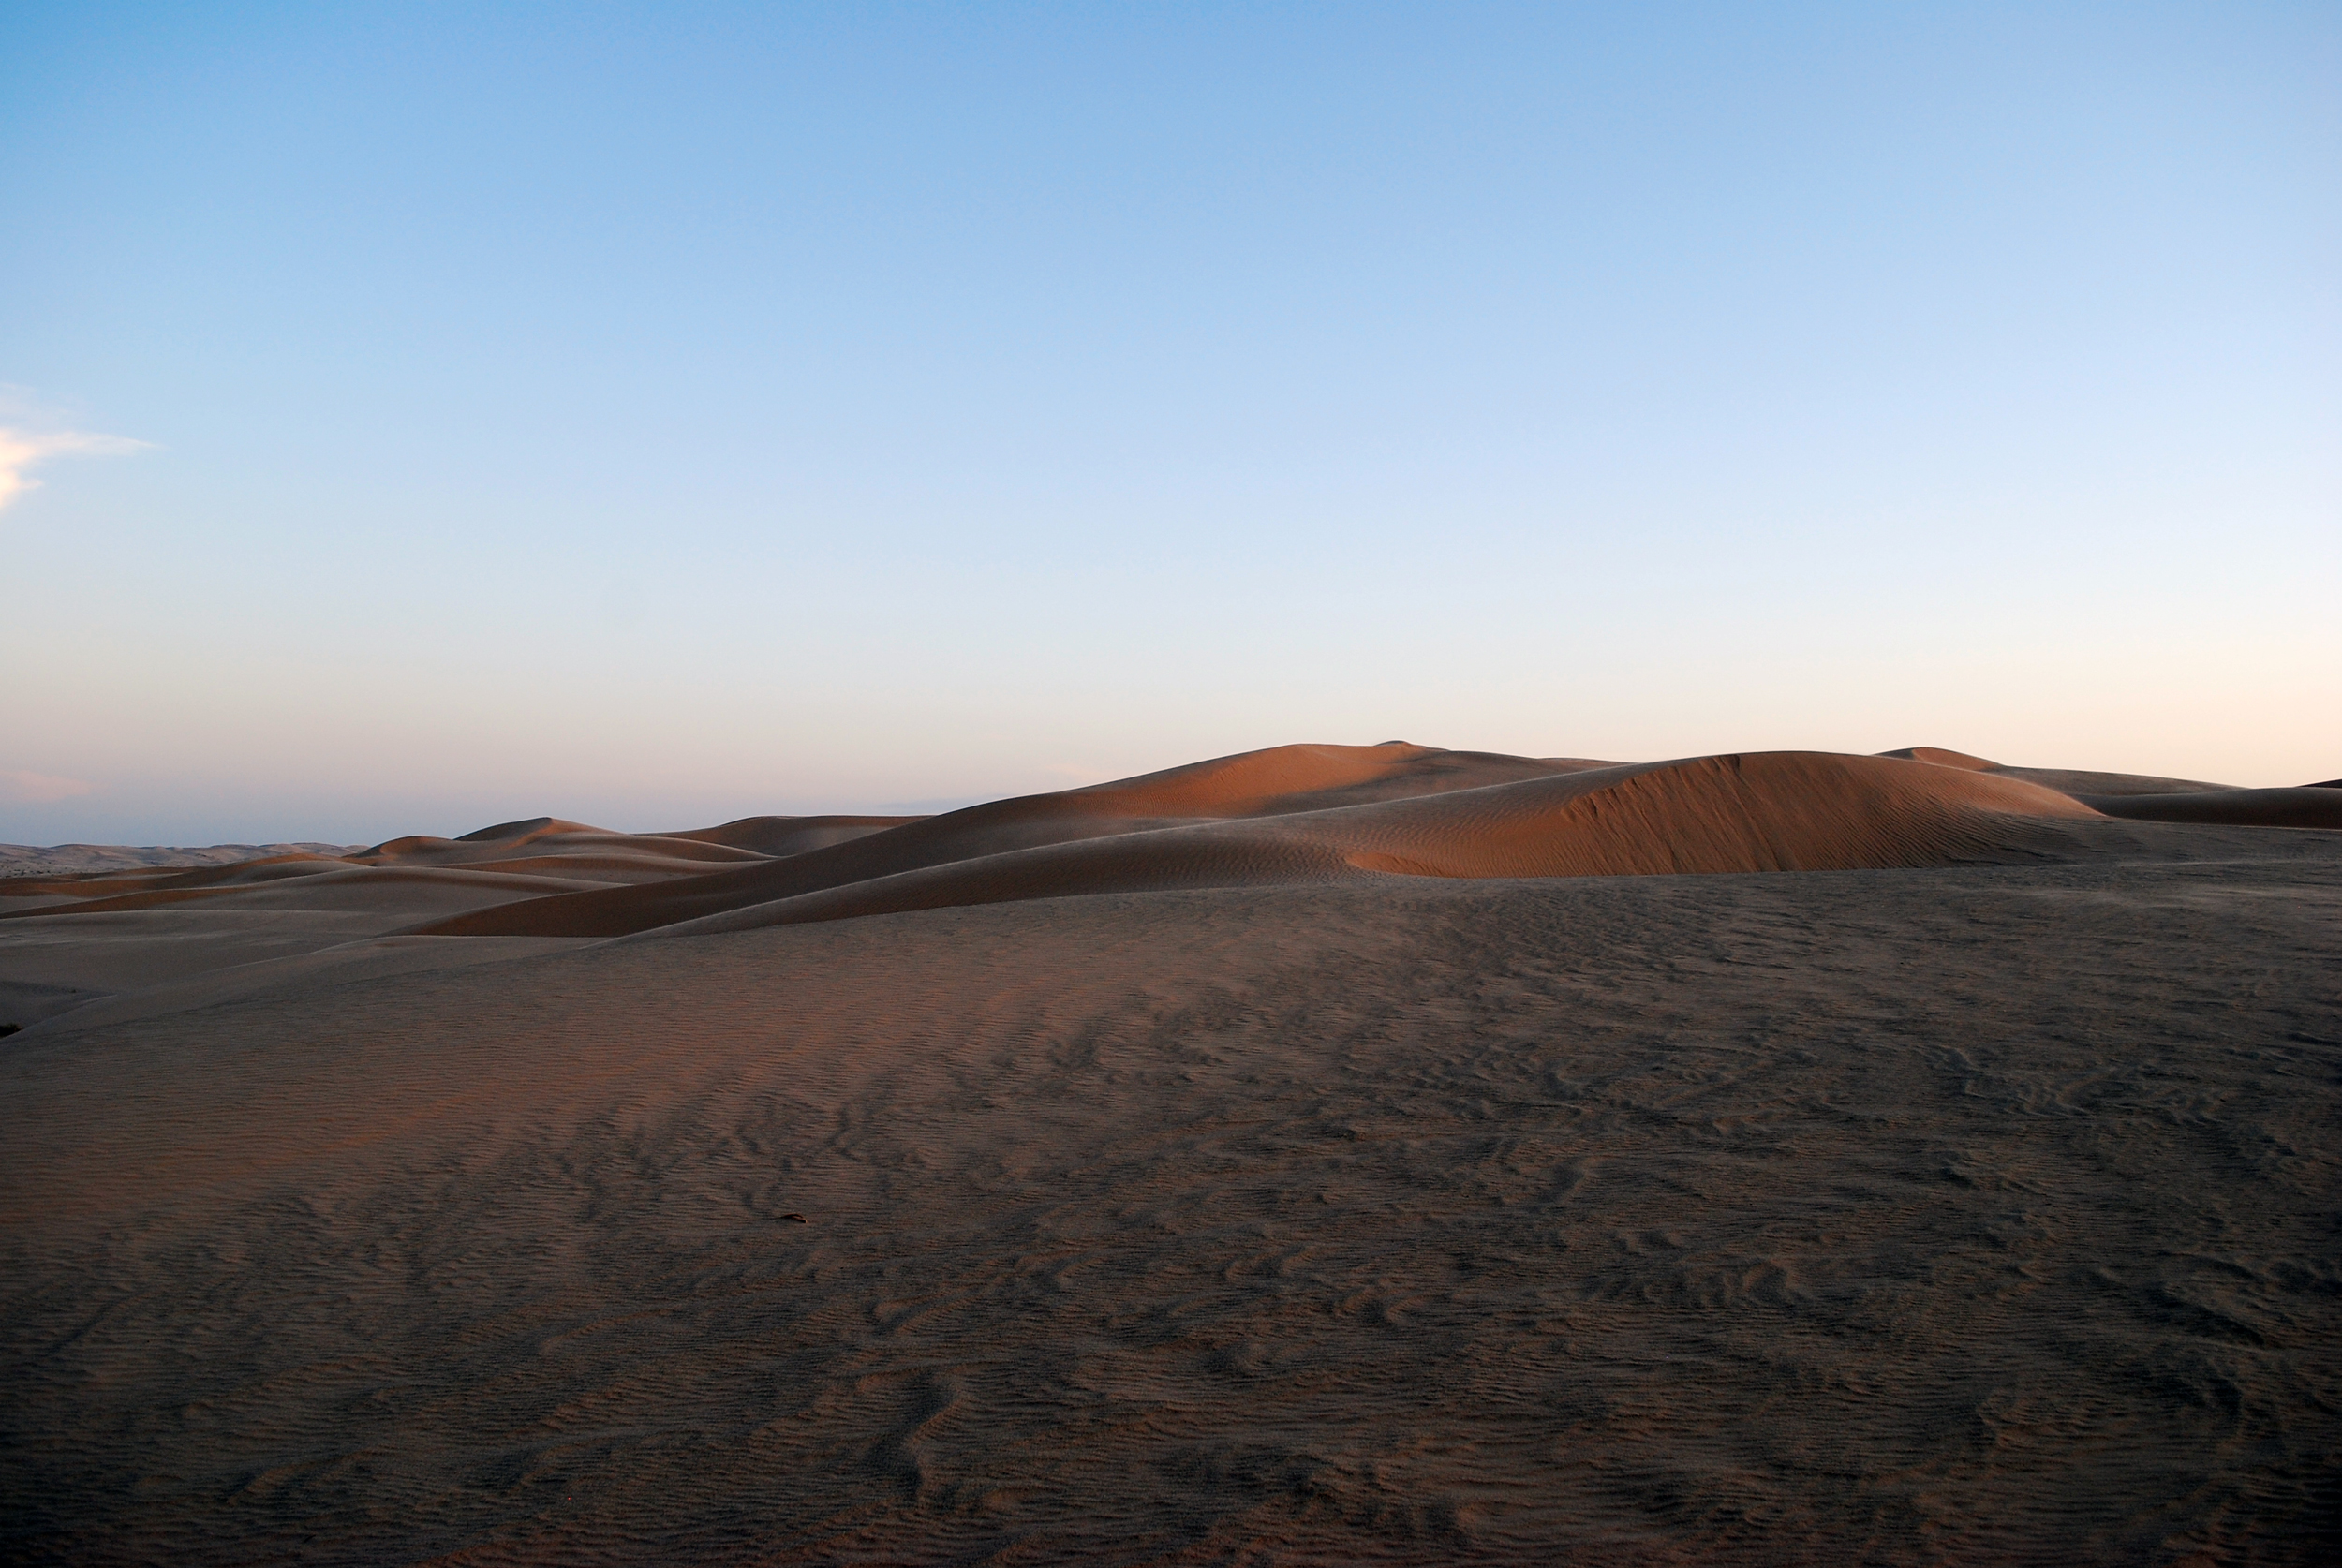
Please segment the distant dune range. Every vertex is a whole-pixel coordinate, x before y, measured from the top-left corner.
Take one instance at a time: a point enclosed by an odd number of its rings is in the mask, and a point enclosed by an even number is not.
[[[940,816],[753,817],[706,828],[630,835],[548,816],[498,824],[452,839],[416,835],[353,851],[276,845],[235,861],[236,846],[181,851],[79,845],[45,850],[0,845],[0,1027],[69,1018],[80,1028],[259,994],[298,977],[353,979],[475,963],[574,941],[710,934],[946,908],[1074,896],[1383,880],[1754,873],[2050,863],[2135,852],[2146,825],[2342,829],[2342,788],[2248,789],[2133,775],[2011,767],[1957,751],[1922,747],[1874,757],[1798,751],[1722,755],[1643,764],[1448,750],[1393,742],[1368,747],[1297,745],[1221,758],[1112,783],[986,803]]]
[[[2322,1563],[2342,1523],[2342,792],[2008,766],[1934,747],[1873,757],[1771,751],[1640,764],[1387,745],[1286,747],[929,817],[758,817],[692,831],[627,835],[550,817],[370,846],[0,849],[0,1561],[53,1563],[961,1562]]]
[[[939,817],[753,818],[705,829],[643,835],[614,833],[550,817],[497,825],[454,839],[406,836],[349,855],[289,852],[229,865],[10,879],[0,886],[24,914],[115,912],[237,898],[298,880],[300,900],[366,903],[422,912],[450,904],[471,907],[404,926],[399,935],[607,938],[667,929],[706,932],[1050,896],[1338,880],[1372,874],[1476,878],[1799,871],[1983,863],[2079,852],[2083,842],[2060,826],[2097,817],[2211,825],[2342,829],[2342,791],[2324,787],[2253,790],[2122,775],[2005,767],[1964,753],[1922,747],[1877,758],[1787,751],[1633,765],[1449,751],[1395,742],[1374,747],[1294,746],[1220,759],[1110,784],[987,803]]]

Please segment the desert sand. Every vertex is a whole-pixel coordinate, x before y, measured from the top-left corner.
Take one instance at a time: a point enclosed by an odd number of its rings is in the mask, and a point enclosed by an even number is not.
[[[0,1548],[10,1561],[72,1562],[2317,1562],[2342,1530],[2342,793],[2003,765],[1957,751],[1741,754],[1639,765],[1387,745],[1289,747],[927,818],[754,818],[712,828],[630,835],[545,817],[445,838],[211,851],[0,848]]]

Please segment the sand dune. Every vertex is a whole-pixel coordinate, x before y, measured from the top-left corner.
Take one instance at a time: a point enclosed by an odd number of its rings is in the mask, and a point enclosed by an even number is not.
[[[508,921],[449,922],[418,934],[473,935],[616,936],[819,890],[990,854],[1188,823],[1297,812],[1580,771],[1592,764],[1446,751],[1395,742],[1377,747],[1292,746],[1205,762],[1115,783],[993,802],[816,847],[764,864],[717,872],[641,893],[615,889],[545,901]]]
[[[0,886],[0,919],[33,912],[36,898],[49,912],[109,912],[199,902],[243,908],[272,901],[245,895],[252,889],[299,880],[303,899],[323,895],[340,903],[375,896],[386,908],[399,897],[391,889],[430,887],[453,891],[466,905],[701,875],[711,865],[762,865],[768,857],[757,851],[691,838],[625,835],[546,817],[483,829],[453,839],[415,835],[337,856],[303,852],[265,856],[238,863],[14,877]]]
[[[597,891],[468,914],[418,929],[432,935],[619,936],[767,905],[787,920],[969,902],[1099,892],[1338,879],[1361,872],[1451,876],[1525,876],[1747,871],[1939,863],[2016,851],[2042,836],[2035,820],[2093,815],[2072,798],[2020,781],[1981,778],[1898,760],[1790,754],[1631,766],[1446,752],[1393,742],[1378,747],[1293,747],[1227,758],[1120,782],[979,806],[773,863],[631,891]],[[781,903],[859,884],[867,890],[778,909]]]
[[[2342,834],[2300,828],[2332,794],[2020,767],[1930,747],[1882,758],[1770,752],[1631,765],[1389,746],[1285,747],[926,819],[769,818],[640,836],[545,817],[447,837],[1,881],[0,1047],[0,1553],[29,1562],[1707,1562],[2314,1563],[2342,1526]]]
[[[240,864],[256,859],[299,853],[339,855],[355,851],[363,847],[302,842],[261,845],[236,844],[193,847],[97,845],[83,843],[46,846],[0,844],[0,883],[20,876],[47,876],[147,868],[180,869],[198,865]]]
[[[998,801],[935,817],[751,817],[704,829],[630,835],[549,815],[500,823],[452,838],[414,835],[336,854],[303,850],[175,867],[78,846],[67,865],[96,856],[111,867],[0,879],[0,926],[29,957],[0,968],[0,1023],[32,1024],[118,992],[140,973],[184,985],[185,954],[209,952],[265,964],[393,935],[582,939],[822,921],[949,906],[1094,895],[1387,879],[1712,874],[2020,862],[2120,851],[2103,820],[2281,827],[2335,827],[2332,791],[2254,791],[2128,775],[2011,767],[1967,753],[1922,746],[1875,758],[1780,752],[1638,764],[1447,750],[1392,741],[1373,747],[1304,744],[1221,758],[1097,786]],[[304,912],[326,918],[310,939],[290,934]],[[102,916],[117,922],[101,943],[87,924]],[[271,920],[257,947],[234,933]],[[22,850],[9,864],[40,866],[42,851]]]
[[[775,858],[828,847],[923,820],[914,816],[759,816],[740,819],[711,828],[674,832],[659,836],[727,846]]]
[[[2035,783],[2068,795],[2105,815],[2134,820],[2220,825],[2342,829],[2342,794],[2337,784],[2273,789],[2244,789],[2198,781],[2083,771],[2011,767],[1965,754],[1929,747],[1916,747],[1886,755]]]
[[[763,858],[758,851],[735,847],[702,836],[629,835],[552,818],[538,818],[484,828],[453,839],[414,836],[390,840],[347,858],[369,865],[465,865],[482,869],[514,862],[540,862],[549,858],[639,859],[650,864],[703,865],[743,863]]]
[[[1224,822],[1148,830],[989,854],[816,890],[658,928],[700,933],[933,908],[1081,895],[1338,880],[1372,874],[1460,879],[1819,870],[1973,863],[2041,855],[2069,845],[2048,823],[2097,815],[2072,799],[2023,782],[1955,777],[1883,760],[1781,753],[1601,770]],[[561,911],[580,901],[556,898],[463,916],[428,928],[440,933],[569,934],[558,915],[542,929],[530,925],[533,911]],[[645,899],[663,913],[676,890],[667,887]]]
[[[1964,753],[1940,748],[1921,747],[1889,752],[1882,755],[2023,780],[2082,798],[2229,791],[2234,788],[2211,782],[2121,773],[2011,766]]]

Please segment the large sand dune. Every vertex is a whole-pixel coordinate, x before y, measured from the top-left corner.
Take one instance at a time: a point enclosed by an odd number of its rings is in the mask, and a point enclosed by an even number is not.
[[[2019,767],[1931,747],[1882,758],[1774,752],[1629,765],[1392,746],[1285,747],[926,819],[773,818],[638,836],[543,817],[466,835],[173,866],[125,851],[1,881],[0,1065],[0,1555],[48,1561],[2319,1561],[2342,1524],[2342,838],[2341,794]]]
[[[992,803],[777,861],[633,890],[599,890],[471,912],[422,929],[442,935],[615,936],[724,916],[720,928],[1075,894],[1340,880],[1363,873],[1480,877],[1760,871],[1944,864],[2008,856],[2056,841],[2045,822],[2097,815],[2070,796],[2037,785],[1905,760],[1784,753],[1630,766],[1445,752],[1397,743],[1373,747],[1289,747],[1202,763],[1117,784]]]
[[[2069,797],[2031,786],[1863,758],[1773,754],[1584,771],[1466,790],[1181,827],[1162,827],[960,859],[713,913],[662,930],[702,932],[1067,895],[1342,880],[1371,874],[1453,878],[1505,878],[1818,870],[1974,863],[2040,855],[2071,844],[2046,824],[2096,814]],[[552,934],[571,929],[560,916],[593,895],[542,899],[451,919],[431,928],[445,933]],[[665,887],[642,901],[664,913],[680,889]]]

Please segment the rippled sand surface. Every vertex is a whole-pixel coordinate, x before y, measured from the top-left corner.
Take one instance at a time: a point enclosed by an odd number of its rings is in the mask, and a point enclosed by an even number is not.
[[[1680,1562],[2315,1562],[2342,1529],[2342,836],[2133,824],[2116,852],[2033,865],[1486,881],[1367,876],[1339,883],[1104,895],[524,952],[408,973],[296,970],[272,988],[74,1029],[68,1013],[0,1044],[2,1553],[31,1561]]]

